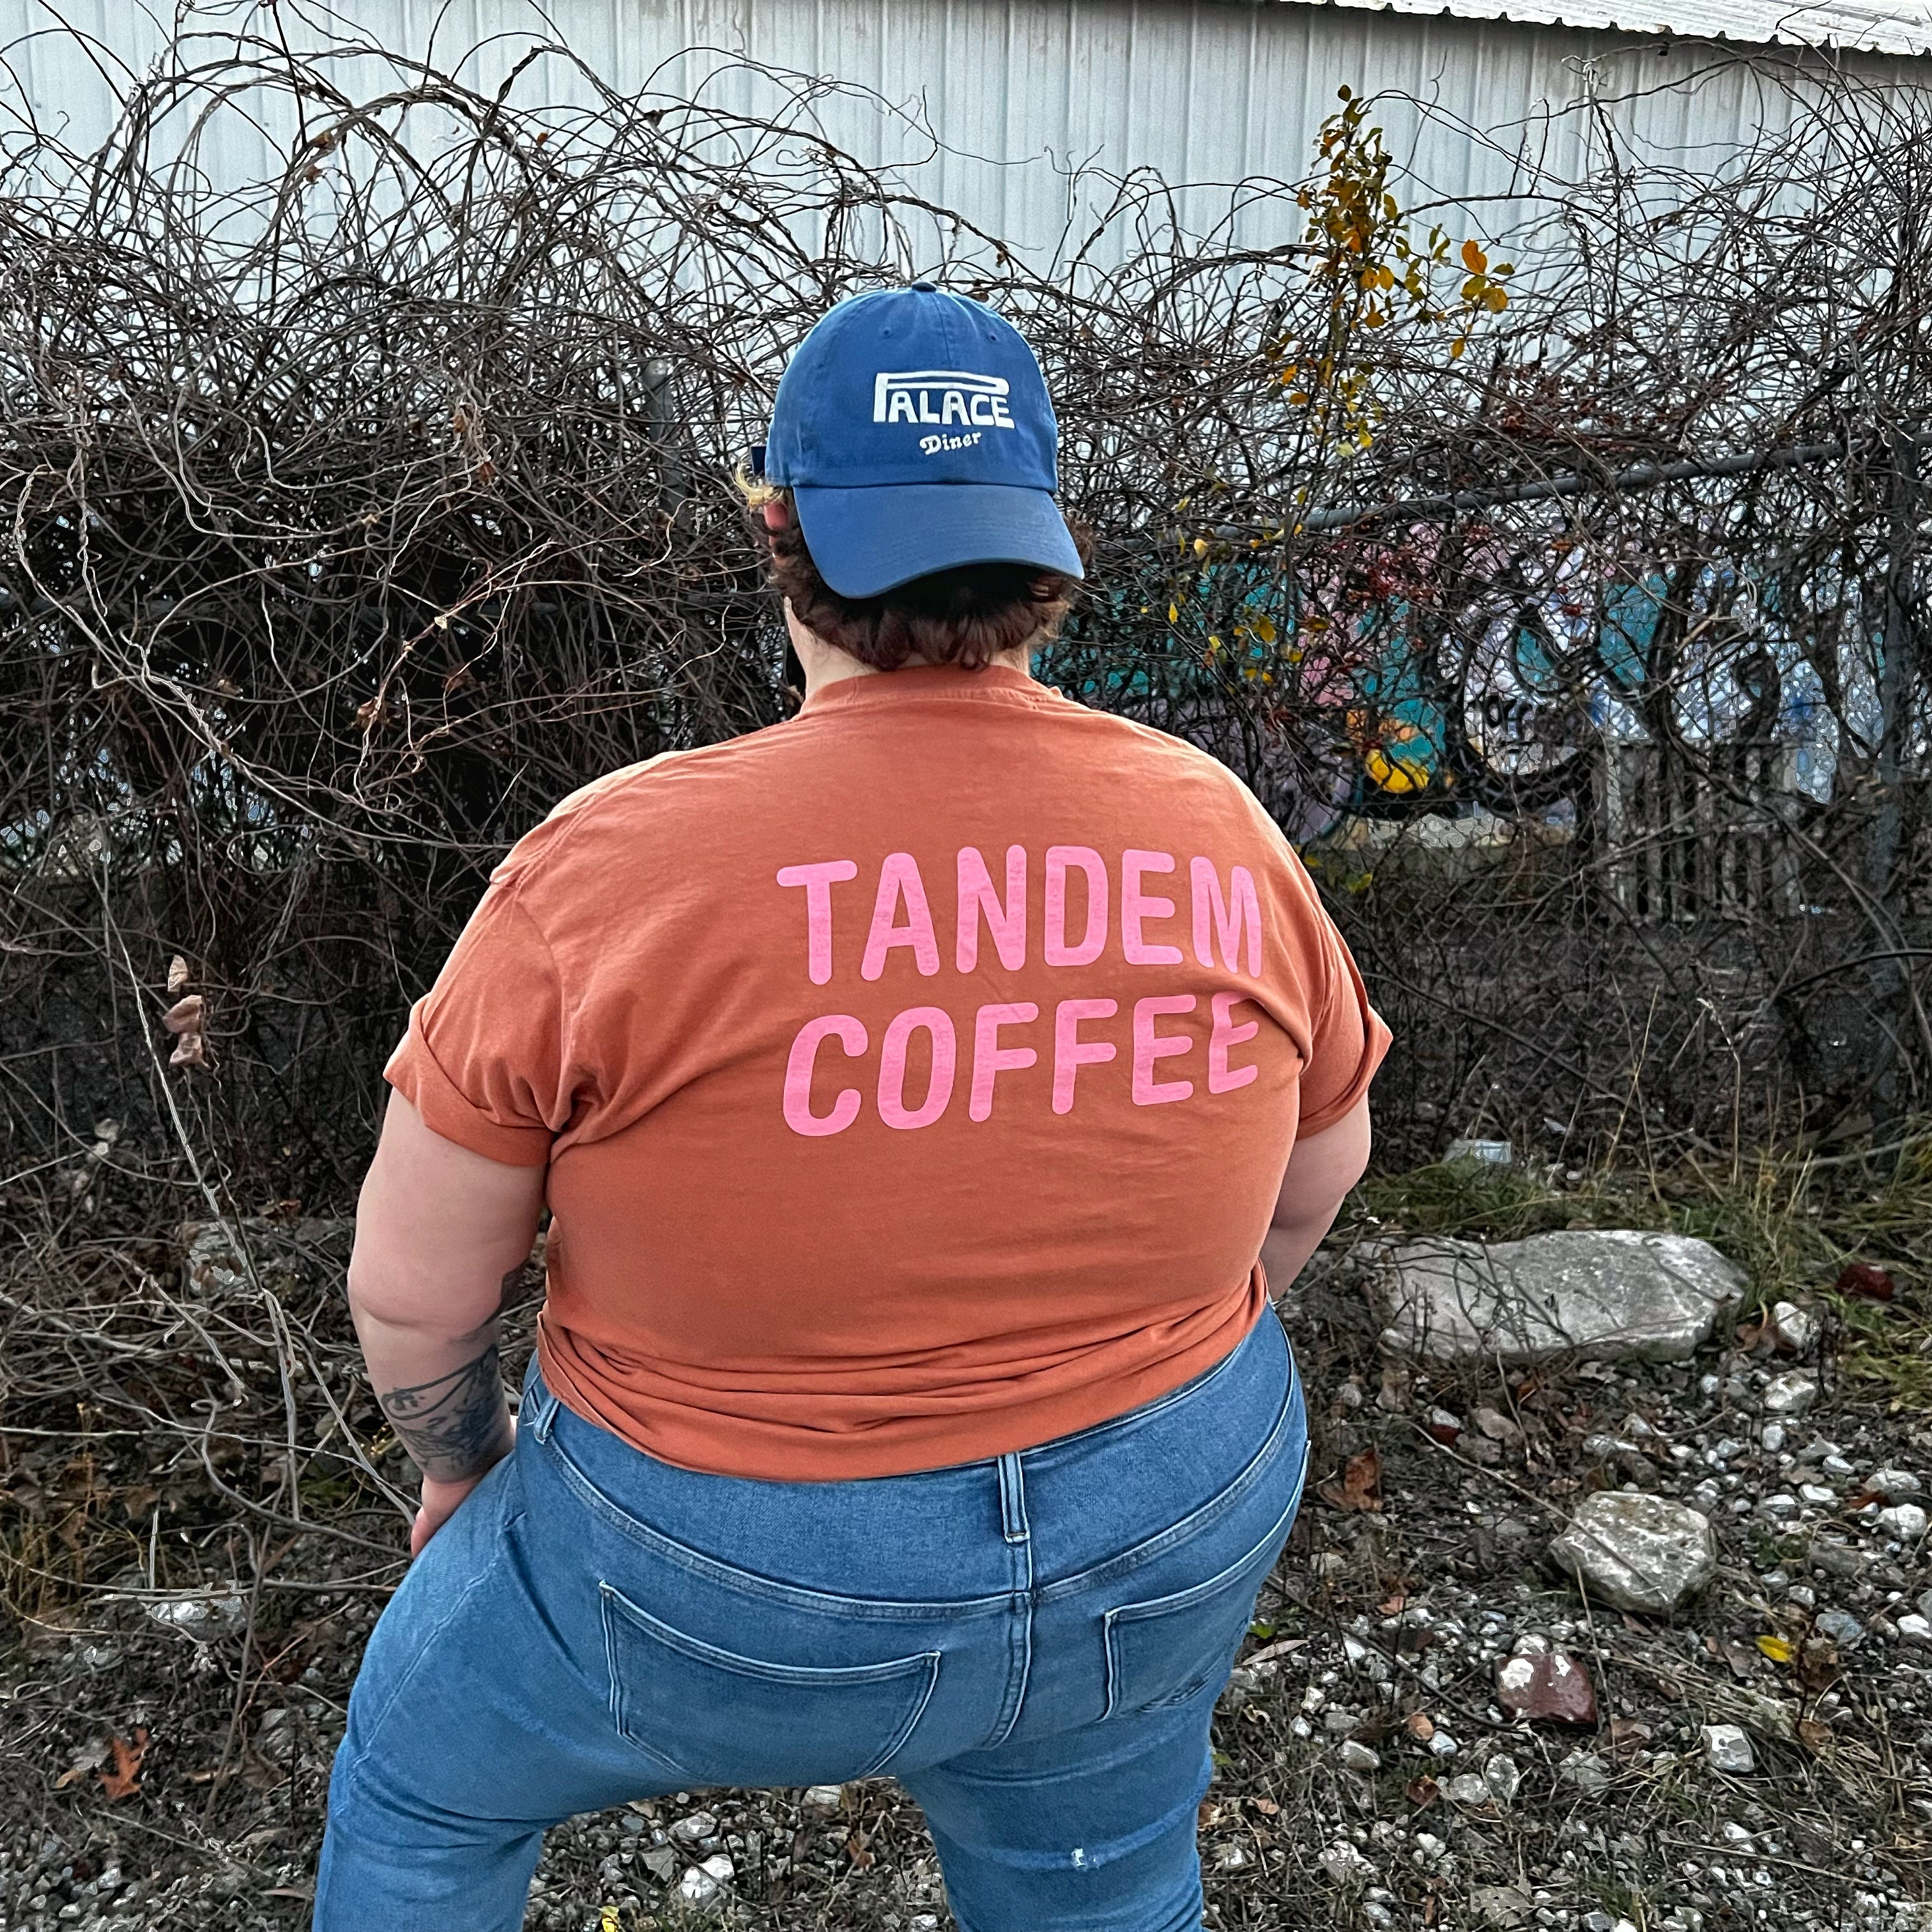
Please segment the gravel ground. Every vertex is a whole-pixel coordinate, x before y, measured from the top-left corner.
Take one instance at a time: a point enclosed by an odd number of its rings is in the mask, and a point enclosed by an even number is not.
[[[1746,1329],[1682,1366],[1580,1365],[1510,1377],[1412,1377],[1384,1363],[1346,1252],[1320,1257],[1286,1306],[1313,1404],[1316,1451],[1309,1501],[1218,1714],[1216,1780],[1200,1818],[1214,1928],[1559,1927],[1582,1932],[1717,1932],[1718,1928],[1932,1928],[1932,1602],[1928,1562],[1898,1498],[1932,1472],[1932,1434],[1820,1366],[1817,1406],[1799,1417],[1765,1414],[1772,1338]],[[8,1614],[0,1658],[0,1930],[292,1928],[304,1924],[328,1761],[362,1642],[395,1577],[400,1522],[350,1485],[304,1490],[311,1512],[339,1497],[338,1523],[286,1535],[267,1512],[249,1513],[239,1469],[169,1518],[168,1536],[226,1552],[231,1587],[156,1594],[158,1486],[134,1432],[60,1430],[16,1398],[8,1409],[3,1531],[14,1578],[88,1574]],[[952,1923],[916,1808],[886,1780],[808,1792],[704,1792],[578,1820],[552,1835],[526,1924],[551,1932],[724,1924],[935,1932]],[[1588,1604],[1546,1558],[1550,1538],[1591,1489],[1632,1486],[1682,1498],[1712,1516],[1722,1552],[1717,1580],[1674,1619],[1636,1618]],[[1597,1710],[1588,1723],[1520,1720],[1499,1702],[1498,1670],[1514,1652],[1564,1652],[1588,1675]],[[335,1318],[317,1382],[352,1373]]]

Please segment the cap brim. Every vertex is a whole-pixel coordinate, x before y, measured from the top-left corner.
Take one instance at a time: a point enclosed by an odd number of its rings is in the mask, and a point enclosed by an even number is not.
[[[1046,491],[1005,484],[935,483],[860,488],[796,487],[793,493],[802,531],[818,572],[832,591],[850,598],[874,596],[931,573],[976,563],[1009,562],[1082,578],[1084,572],[1064,518],[1052,496]]]

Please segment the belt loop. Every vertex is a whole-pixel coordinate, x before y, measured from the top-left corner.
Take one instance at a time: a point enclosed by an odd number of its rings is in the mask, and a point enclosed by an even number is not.
[[[548,1442],[560,1404],[559,1399],[546,1387],[533,1358],[526,1378],[518,1414],[519,1432],[527,1432],[533,1440],[541,1444]]]
[[[1010,1451],[999,1457],[998,1467],[1003,1538],[1009,1544],[1028,1541],[1030,1532],[1026,1512],[1023,1470],[1019,1454]]]

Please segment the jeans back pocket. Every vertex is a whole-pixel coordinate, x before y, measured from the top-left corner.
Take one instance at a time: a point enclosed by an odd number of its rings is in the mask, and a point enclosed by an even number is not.
[[[664,1623],[606,1582],[600,1585],[613,1718],[621,1736],[665,1768],[676,1783],[704,1786],[782,1786],[847,1781],[880,1771],[902,1748],[922,1715],[936,1684],[941,1654],[935,1650],[866,1663],[824,1666],[775,1663],[710,1644]]]
[[[1293,1499],[1262,1540],[1240,1558],[1203,1581],[1161,1596],[1115,1606],[1104,1613],[1106,1695],[1103,1718],[1130,1712],[1147,1712],[1186,1702],[1212,1684],[1217,1690],[1232,1666],[1249,1625],[1260,1586],[1281,1552],[1300,1501],[1301,1483],[1297,1479]]]

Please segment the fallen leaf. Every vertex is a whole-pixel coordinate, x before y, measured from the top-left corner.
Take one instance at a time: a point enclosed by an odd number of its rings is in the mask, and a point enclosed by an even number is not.
[[[868,1869],[876,1862],[876,1856],[871,1850],[868,1835],[862,1832],[854,1832],[848,1838],[844,1849],[851,1867],[856,1870]]]
[[[1250,1801],[1254,1809],[1264,1816],[1273,1816],[1279,1814],[1280,1807],[1276,1802],[1265,1796],[1257,1796]]]
[[[1377,1615],[1384,1617],[1400,1616],[1407,1606],[1408,1600],[1406,1595],[1398,1593],[1385,1598],[1377,1607]]]
[[[107,1748],[104,1743],[98,1742],[84,1747],[68,1767],[55,1778],[53,1788],[58,1790],[68,1788],[100,1767],[107,1755]]]
[[[1805,1689],[1815,1694],[1827,1688],[1839,1678],[1839,1658],[1835,1644],[1828,1638],[1818,1634],[1806,1638],[1799,1648],[1796,1668],[1798,1680]]]
[[[162,1016],[162,1024],[167,1032],[177,1035],[200,1033],[205,1024],[205,1003],[202,994],[190,994],[177,1001]]]
[[[1244,1666],[1250,1666],[1277,1659],[1306,1646],[1309,1641],[1307,1638],[1295,1637],[1280,1640],[1268,1645],[1240,1660]]]
[[[1513,1420],[1490,1406],[1479,1406],[1472,1411],[1471,1418],[1483,1436],[1493,1442],[1506,1444],[1520,1439],[1522,1432]]]
[[[1797,1723],[1796,1731],[1800,1742],[1815,1755],[1823,1752],[1832,1742],[1832,1734],[1828,1726],[1814,1719],[1802,1719]]]
[[[1221,1804],[1204,1799],[1197,1808],[1197,1828],[1201,1830],[1210,1829],[1220,1822],[1224,1814]]]
[[[1381,1465],[1378,1453],[1370,1448],[1348,1458],[1341,1471],[1339,1481],[1333,1478],[1320,1485],[1320,1493],[1334,1508],[1351,1511],[1373,1511],[1381,1507],[1380,1485]]]
[[[1418,1711],[1410,1714],[1405,1721],[1405,1727],[1410,1735],[1419,1742],[1426,1743],[1434,1736],[1436,1728],[1432,1720],[1426,1713]]]
[[[1735,1677],[1742,1681],[1747,1680],[1755,1673],[1760,1662],[1759,1657],[1745,1646],[1727,1640],[1720,1647],[1720,1654]]]
[[[187,962],[182,956],[176,955],[171,958],[166,978],[166,990],[171,997],[179,994],[189,982],[190,970]]]
[[[1834,1283],[1834,1291],[1840,1294],[1890,1302],[1896,1295],[1896,1284],[1892,1275],[1884,1269],[1869,1262],[1855,1262],[1845,1267]]]
[[[1610,1726],[1610,1745],[1612,1754],[1622,1756],[1633,1755],[1648,1741],[1652,1735],[1651,1728],[1640,1720],[1621,1718],[1612,1718]]]
[[[208,1065],[204,1036],[198,1032],[182,1034],[170,1057],[170,1064],[176,1066],[205,1066]]]
[[[1780,1666],[1790,1664],[1796,1654],[1795,1647],[1788,1639],[1778,1636],[1766,1634],[1757,1636],[1755,1640],[1757,1648],[1766,1658]]]
[[[136,1726],[132,1743],[116,1735],[111,1738],[108,1746],[112,1763],[99,1770],[98,1777],[103,1791],[110,1802],[118,1801],[140,1792],[139,1773],[148,1747],[150,1734],[146,1726]]]
[[[1424,1774],[1410,1780],[1405,1787],[1405,1796],[1419,1808],[1425,1809],[1436,1802],[1440,1794],[1440,1787],[1436,1780]]]

